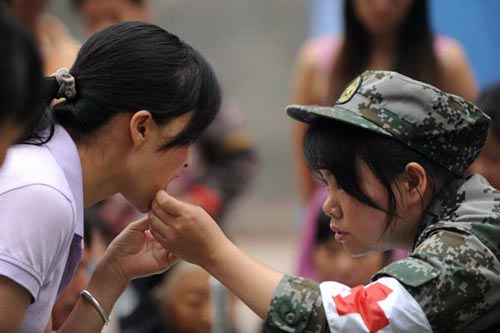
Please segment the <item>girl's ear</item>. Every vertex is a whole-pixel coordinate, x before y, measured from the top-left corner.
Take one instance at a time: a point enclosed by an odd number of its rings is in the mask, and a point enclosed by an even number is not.
[[[134,147],[138,147],[143,144],[145,140],[150,138],[156,128],[154,120],[150,112],[145,110],[141,110],[133,114],[130,119],[129,128],[132,142]]]
[[[407,203],[411,205],[416,204],[420,205],[423,201],[424,195],[429,189],[429,185],[426,172],[424,168],[418,163],[414,162],[411,162],[406,165],[405,170],[405,190],[407,199]]]

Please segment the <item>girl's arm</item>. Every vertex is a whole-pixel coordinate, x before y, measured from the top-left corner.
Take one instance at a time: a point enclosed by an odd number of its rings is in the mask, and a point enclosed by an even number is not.
[[[259,316],[266,321],[266,328],[268,332],[277,332],[306,331],[323,332],[327,330],[327,324],[318,284],[312,281],[283,274],[276,271],[251,258],[232,243],[228,239],[209,215],[200,208],[177,200],[169,196],[164,190],[157,194],[150,217],[152,234],[171,252],[188,261],[199,265],[224,284]]]
[[[282,278],[284,274],[275,271],[248,256],[231,242],[224,234],[213,219],[201,208],[179,201],[169,195],[164,191],[160,191],[152,205],[153,209],[150,215],[151,231],[157,240],[170,251],[188,261],[199,265],[224,284],[249,306],[252,310],[262,318],[266,317],[269,310],[269,305],[275,289]]]

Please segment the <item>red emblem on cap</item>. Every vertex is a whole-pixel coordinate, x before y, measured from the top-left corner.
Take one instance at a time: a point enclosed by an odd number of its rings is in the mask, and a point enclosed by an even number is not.
[[[366,288],[362,286],[358,286],[352,289],[350,294],[345,297],[338,295],[333,298],[339,316],[346,315],[352,313],[359,313],[363,321],[370,333],[374,333],[385,327],[390,323],[379,303],[378,302],[387,298],[387,297],[393,290],[380,283],[374,283]]]

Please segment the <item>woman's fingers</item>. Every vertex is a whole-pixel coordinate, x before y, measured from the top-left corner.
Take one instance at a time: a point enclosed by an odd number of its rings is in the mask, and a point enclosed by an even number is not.
[[[149,218],[150,230],[152,234],[159,242],[163,244],[166,243],[169,232],[170,234],[172,230],[173,229],[163,222],[163,220],[158,217],[153,213],[149,213]]]
[[[130,223],[128,227],[129,229],[143,232],[146,231],[149,227],[149,222],[147,217],[145,217]]]

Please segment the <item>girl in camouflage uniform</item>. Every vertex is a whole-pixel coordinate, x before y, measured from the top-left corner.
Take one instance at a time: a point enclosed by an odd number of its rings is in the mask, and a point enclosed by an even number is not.
[[[327,185],[328,195],[322,209],[331,217],[330,228],[348,253],[354,256],[396,248],[410,251],[409,257],[387,266],[373,276],[371,284],[351,288],[333,281],[319,284],[306,279],[276,272],[248,257],[225,237],[212,219],[200,209],[176,200],[163,191],[157,194],[150,217],[152,233],[167,249],[184,259],[199,264],[227,286],[265,320],[268,332],[444,332],[456,331],[473,332],[500,329],[500,291],[500,194],[480,175],[463,176],[466,168],[472,163],[484,144],[490,119],[474,105],[457,96],[445,93],[434,87],[393,72],[368,70],[351,82],[333,107],[302,106],[298,105],[288,107],[287,112],[292,118],[311,124],[304,140],[304,153],[309,165]]]

